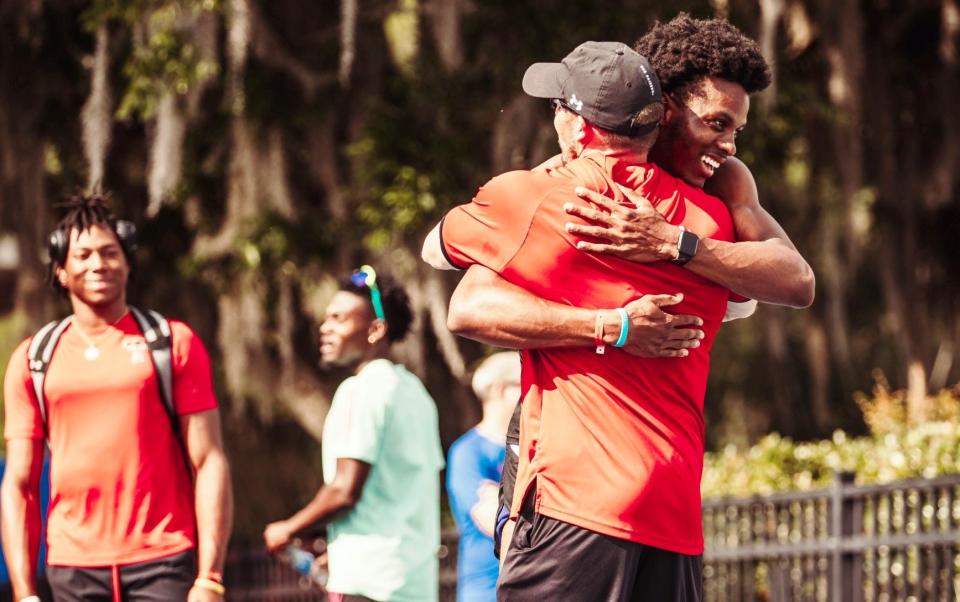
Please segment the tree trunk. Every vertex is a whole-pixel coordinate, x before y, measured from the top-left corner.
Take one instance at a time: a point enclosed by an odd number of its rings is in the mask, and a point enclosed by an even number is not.
[[[45,31],[39,19],[40,6],[22,3],[19,7],[7,6],[8,12],[0,11],[0,227],[15,231],[20,262],[15,289],[12,293],[14,310],[24,317],[24,335],[33,332],[54,316],[55,304],[45,281],[47,237],[52,228],[45,184],[45,157],[48,140],[41,134],[44,103],[44,85],[40,75],[46,70],[36,49],[42,42]]]
[[[463,65],[464,53],[462,45],[461,20],[465,0],[431,0],[429,6],[431,16],[433,36],[441,62],[447,72],[454,73]]]
[[[87,191],[100,189],[103,183],[106,158],[110,147],[112,128],[112,96],[109,83],[109,68],[110,58],[108,53],[109,35],[107,24],[102,22],[96,30],[96,46],[91,73],[91,84],[89,96],[81,114],[84,146],[88,167]]]

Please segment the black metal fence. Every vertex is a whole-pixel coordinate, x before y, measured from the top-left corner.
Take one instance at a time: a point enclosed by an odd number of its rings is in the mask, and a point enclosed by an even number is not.
[[[322,589],[310,576],[299,573],[289,564],[268,553],[262,544],[251,544],[239,543],[231,545],[225,566],[224,580],[227,591],[227,598],[232,602],[324,602],[327,598]]]
[[[245,543],[239,542],[231,545],[226,564],[224,578],[228,593],[228,599],[232,602],[325,602],[327,597],[320,583],[310,576],[296,571],[291,564],[276,556],[269,554],[260,543]],[[455,529],[445,529],[441,535],[441,544],[438,555],[440,562],[440,602],[456,602],[456,575],[457,533]]]
[[[705,541],[704,580],[705,602],[956,602],[960,591],[960,475],[871,486],[854,486],[850,475],[840,475],[829,489],[813,491],[704,501],[703,520]],[[270,556],[258,545],[232,547],[225,576],[232,601],[297,602],[318,602],[326,599],[320,587],[285,563]],[[456,531],[444,530],[440,555],[440,601],[455,601]]]
[[[702,509],[706,551],[704,561],[705,601],[710,602],[745,602],[753,600],[831,602],[954,602],[960,589],[960,475],[871,486],[854,486],[851,474],[840,475],[829,489],[748,498],[707,500]]]

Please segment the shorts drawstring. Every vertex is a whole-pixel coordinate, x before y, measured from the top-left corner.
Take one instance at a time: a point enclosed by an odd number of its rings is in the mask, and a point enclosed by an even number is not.
[[[113,602],[122,602],[120,576],[118,565],[112,565],[111,568],[112,586]]]

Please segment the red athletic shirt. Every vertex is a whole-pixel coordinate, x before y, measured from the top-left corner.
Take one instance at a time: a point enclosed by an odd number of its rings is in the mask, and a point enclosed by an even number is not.
[[[681,224],[700,236],[729,241],[734,239],[729,211],[721,201],[673,177],[655,165],[593,154],[548,173],[511,172],[495,178],[482,187],[471,203],[452,209],[441,224],[441,237],[445,255],[455,266],[483,265],[542,298],[588,308],[616,308],[645,294],[684,292],[684,300],[670,311],[701,316],[705,338],[686,358],[639,359],[609,346],[604,356],[590,348],[529,350],[524,352],[520,463],[512,514],[517,514],[524,492],[536,482],[536,505],[541,514],[601,533],[684,554],[703,553],[699,490],[704,449],[703,403],[712,342],[723,317],[729,295],[726,289],[670,262],[635,263],[614,257],[577,251],[576,238],[565,231],[564,224],[575,220],[562,209],[565,203],[586,204],[572,192],[579,184],[626,203],[614,181],[640,191],[670,223]]]
[[[156,559],[195,547],[196,535],[192,484],[181,449],[173,434],[169,418],[160,397],[156,375],[142,334],[132,316],[128,315],[93,340],[101,354],[94,362],[83,357],[87,346],[72,324],[63,334],[53,354],[45,382],[51,458],[51,491],[47,528],[48,564],[85,567],[119,565]],[[208,354],[199,338],[184,323],[172,320],[174,397],[177,414],[184,415],[217,408]],[[28,367],[28,339],[17,348],[8,365],[4,386],[6,439],[43,439],[44,432]]]

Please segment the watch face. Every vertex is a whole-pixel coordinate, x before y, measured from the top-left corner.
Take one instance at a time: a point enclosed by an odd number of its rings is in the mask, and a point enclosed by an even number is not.
[[[683,231],[679,240],[678,247],[679,255],[678,260],[685,263],[691,259],[696,254],[699,240],[697,236],[687,231]]]

